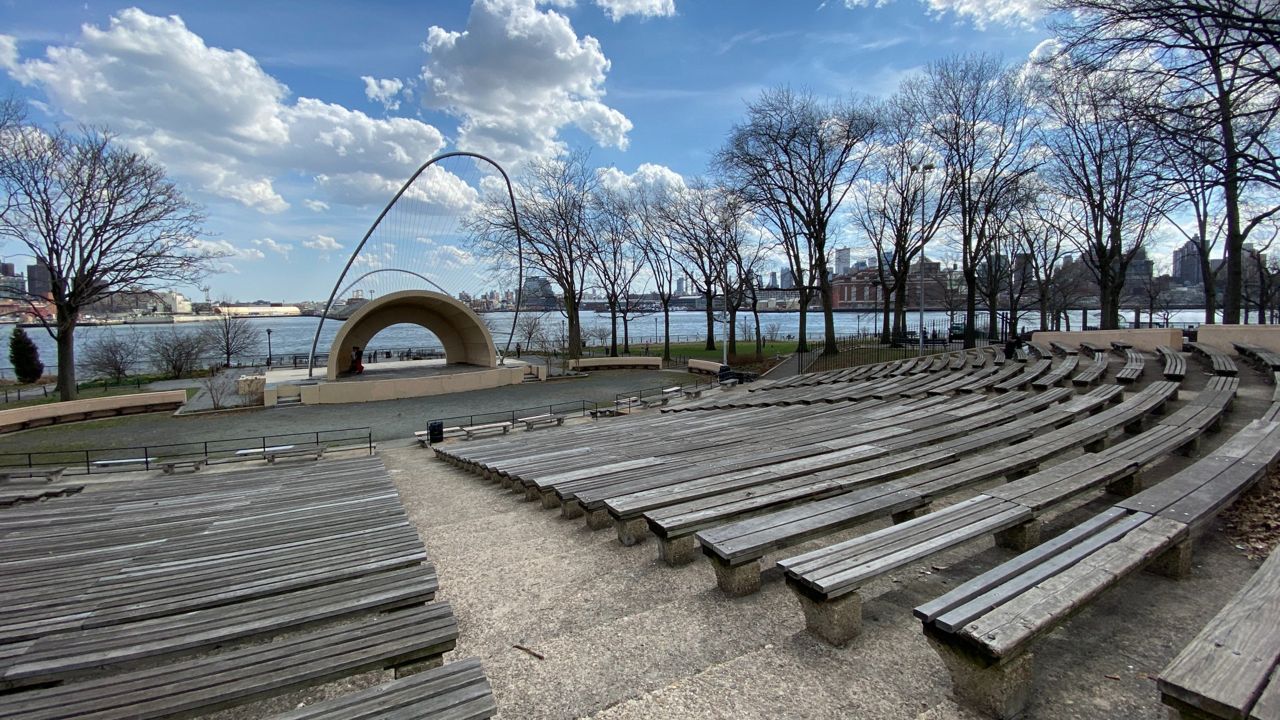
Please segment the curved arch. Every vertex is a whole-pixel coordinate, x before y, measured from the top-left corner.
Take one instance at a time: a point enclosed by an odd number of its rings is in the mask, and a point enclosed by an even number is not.
[[[340,373],[350,371],[352,347],[366,347],[369,340],[386,327],[403,323],[416,324],[434,333],[443,345],[447,363],[463,363],[486,367],[497,367],[496,350],[491,334],[481,319],[465,304],[442,293],[424,290],[407,290],[388,294],[364,304],[343,323],[332,341],[327,368],[327,379],[336,380]]]
[[[509,176],[497,162],[483,155],[465,151],[454,151],[434,157],[419,167],[401,187],[380,213],[354,250],[336,281],[317,325],[308,363],[308,377],[313,377],[316,351],[324,323],[328,317],[344,279],[369,239],[395,204],[426,169],[436,163],[452,157],[468,157],[488,163],[499,172],[505,184],[512,210],[517,247],[517,267],[515,312],[505,345],[504,353],[509,350],[513,339],[522,301],[523,279],[523,258],[522,245],[523,233],[520,227],[517,207]],[[329,364],[331,368],[334,361],[331,352]]]
[[[431,286],[441,293],[447,294],[445,290],[432,280],[421,274],[407,269],[391,268],[379,268],[365,273],[349,283],[338,292],[337,295],[343,295],[355,285],[369,276],[381,273],[399,272],[414,276]]]

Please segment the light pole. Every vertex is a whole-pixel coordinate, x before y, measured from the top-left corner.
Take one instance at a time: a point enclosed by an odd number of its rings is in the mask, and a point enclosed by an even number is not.
[[[266,331],[268,346],[268,355],[266,364],[269,369],[272,365],[272,345],[271,343],[272,329],[267,327]]]
[[[925,195],[927,174],[936,167],[931,163],[912,166],[913,171],[917,169],[921,171],[921,217],[922,221],[921,228],[921,245],[918,275],[919,291],[919,354],[924,355],[924,305],[925,301],[924,278],[924,270],[926,235],[926,214]]]

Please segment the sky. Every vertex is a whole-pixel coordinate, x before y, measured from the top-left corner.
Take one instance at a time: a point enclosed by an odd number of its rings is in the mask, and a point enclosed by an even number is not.
[[[486,154],[514,173],[531,159],[585,150],[592,164],[628,178],[704,174],[714,153],[760,91],[783,84],[827,97],[891,94],[901,81],[937,58],[961,52],[989,52],[1020,63],[1048,36],[1036,0],[667,0],[283,1],[76,3],[0,0],[0,91],[27,100],[29,119],[44,126],[105,126],[123,143],[159,163],[206,215],[204,243],[228,256],[207,283],[214,298],[292,302],[326,298],[355,247],[390,197],[416,168],[438,153],[461,150]],[[467,274],[483,286],[486,261],[436,227],[441,236],[418,236],[414,260],[445,275]],[[429,176],[421,184],[423,199],[447,210],[471,203],[480,173],[459,170],[454,177]],[[388,243],[385,258],[370,244],[353,270],[373,270],[397,262]],[[857,238],[841,238],[835,245],[858,246]]]

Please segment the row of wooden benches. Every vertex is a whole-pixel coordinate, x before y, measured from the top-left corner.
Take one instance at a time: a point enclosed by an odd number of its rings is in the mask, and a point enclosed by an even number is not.
[[[397,680],[284,714],[286,718],[428,717],[485,718],[496,712],[491,691],[478,663],[470,659],[431,670],[455,644],[458,629],[449,604],[433,602],[437,577],[380,461],[365,457],[310,466],[214,473],[197,483],[167,478],[120,485],[71,498],[0,512],[0,573],[7,579],[0,591],[0,718],[162,718],[186,716],[249,702],[366,671],[395,668]]]

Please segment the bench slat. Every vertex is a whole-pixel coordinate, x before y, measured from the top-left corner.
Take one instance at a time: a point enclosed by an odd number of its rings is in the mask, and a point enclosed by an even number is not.
[[[1280,552],[1273,552],[1270,557],[1245,585],[1162,672],[1158,679],[1158,687],[1165,698],[1172,698],[1217,717],[1244,717],[1262,694],[1280,657],[1280,601]]]

